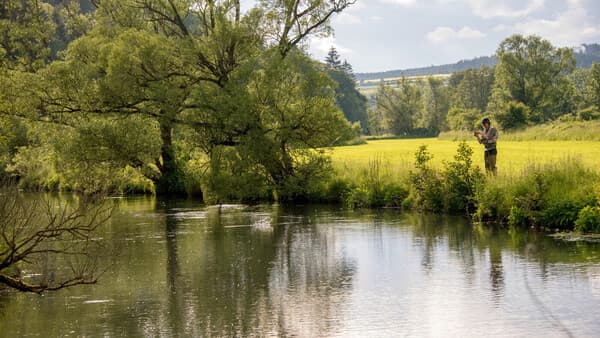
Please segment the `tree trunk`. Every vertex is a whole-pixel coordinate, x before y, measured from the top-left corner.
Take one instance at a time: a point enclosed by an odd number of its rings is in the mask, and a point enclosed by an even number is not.
[[[156,189],[156,193],[160,195],[185,195],[186,192],[183,173],[176,160],[172,137],[173,129],[172,123],[166,119],[162,119],[160,122],[161,138],[162,142],[161,153],[161,160],[158,165],[161,175],[154,181]]]

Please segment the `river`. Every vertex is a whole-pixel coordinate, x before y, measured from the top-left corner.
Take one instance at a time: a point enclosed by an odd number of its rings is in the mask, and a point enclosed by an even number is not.
[[[76,336],[102,337],[266,336],[329,337],[333,336],[390,337],[406,336],[471,337],[492,336],[591,337],[600,335],[600,243],[562,241],[528,230],[502,229],[474,224],[463,218],[412,214],[389,210],[348,211],[328,206],[227,205],[208,207],[189,201],[165,201],[147,197],[122,199],[110,223],[104,226],[102,240],[119,255],[103,258],[107,269],[96,285],[86,285],[40,295],[0,290],[0,337],[36,336],[41,337]]]

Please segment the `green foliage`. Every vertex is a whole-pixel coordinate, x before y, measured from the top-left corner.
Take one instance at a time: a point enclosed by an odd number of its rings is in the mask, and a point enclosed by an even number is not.
[[[576,222],[579,211],[588,203],[592,202],[584,197],[563,195],[564,196],[554,196],[547,201],[541,213],[541,224],[545,227],[552,229],[568,230],[573,228],[573,226]]]
[[[445,162],[445,170],[440,172],[430,167],[429,163],[433,156],[428,153],[426,146],[421,146],[415,155],[415,166],[418,171],[410,173],[411,193],[406,203],[410,203],[415,209],[436,212],[463,213],[470,214],[475,211],[476,192],[483,182],[484,177],[479,168],[472,165],[472,158],[473,150],[463,141],[459,145],[453,161]]]
[[[40,1],[28,0],[23,1],[3,1],[0,5],[0,68],[6,68],[14,70],[27,71],[33,71],[44,66],[49,59],[50,55],[50,51],[49,44],[52,39],[55,32],[56,26],[51,19],[54,8],[49,4]]]
[[[594,106],[598,110],[600,110],[600,63],[595,62],[592,66],[589,71],[589,75],[585,84],[585,96],[586,102]]]
[[[586,233],[591,232],[596,233],[600,233],[600,207],[596,206],[587,206],[579,211],[577,218],[575,222],[575,230],[579,232]]]
[[[369,129],[369,121],[367,113],[367,98],[357,90],[355,77],[351,66],[346,60],[342,62],[340,56],[335,48],[332,46],[325,60],[328,75],[336,82],[336,100],[338,105],[343,112],[347,120],[353,123],[358,121],[362,129],[362,133],[366,133]]]
[[[446,130],[446,117],[449,107],[449,103],[448,90],[441,79],[430,77],[425,81],[423,88],[423,95],[422,100],[423,108],[417,122],[417,126],[423,128],[436,135],[441,131]]]
[[[416,171],[410,173],[411,190],[406,203],[419,210],[436,212],[463,213],[470,214],[475,211],[476,192],[483,182],[484,177],[479,168],[473,166],[472,159],[473,150],[464,141],[459,145],[453,161],[445,162],[445,171],[439,172],[429,166],[432,156],[427,150],[426,146],[420,146],[415,155],[415,163]]]
[[[331,203],[339,203],[345,201],[349,196],[349,194],[353,187],[352,183],[347,179],[334,175],[326,184],[324,188],[325,190],[324,194],[321,196],[321,200]],[[351,205],[354,203],[345,203]]]
[[[477,211],[473,214],[474,219],[481,221],[496,221],[512,223],[507,217],[511,215],[514,212],[520,212],[523,210],[512,210],[514,206],[512,204],[513,200],[511,195],[512,191],[512,187],[506,185],[504,181],[496,179],[494,180],[487,180],[480,188],[476,190],[475,197],[477,207]]]
[[[158,193],[198,192],[202,175],[189,154],[178,148],[178,144],[192,143],[204,153],[193,152],[194,156],[213,158],[211,153],[220,147],[232,147],[236,156],[250,161],[248,176],[261,172],[280,196],[295,197],[306,192],[305,186],[323,176],[329,160],[314,149],[333,145],[356,136],[335,104],[334,86],[321,67],[303,55],[296,47],[312,34],[329,34],[328,18],[351,4],[347,1],[316,2],[298,14],[298,2],[280,1],[260,2],[251,10],[241,12],[239,2],[218,1],[206,7],[187,0],[164,2],[159,1],[107,0],[97,3],[98,10],[81,9],[75,1],[44,3],[25,1],[0,5],[1,54],[0,85],[6,85],[0,96],[0,112],[38,119],[72,127],[64,129],[64,141],[53,137],[57,158],[46,165],[73,189],[94,190],[105,186],[99,182],[111,177],[115,179],[108,189],[117,190],[121,183],[116,181],[128,167],[152,180]],[[64,59],[45,64],[69,41],[77,36],[59,56]],[[15,167],[26,173],[40,172],[17,160]],[[192,133],[178,133],[180,126],[192,129]],[[350,75],[351,67],[345,62],[340,67]],[[54,51],[50,52],[49,43],[52,38]]]
[[[571,115],[568,119],[562,118],[559,120],[539,125],[528,127],[522,130],[517,130],[502,134],[502,141],[531,141],[536,140],[559,141],[600,141],[600,135],[597,131],[600,126],[600,120],[592,120],[586,121],[576,120]],[[471,134],[466,136],[468,139],[472,138]]]
[[[522,227],[527,225],[527,217],[526,213],[523,209],[522,207],[513,205],[510,209],[508,216],[508,224],[511,226]]]
[[[312,190],[320,185],[330,172],[330,162],[322,148],[345,142],[356,137],[356,131],[350,125],[336,104],[333,82],[325,73],[321,71],[321,67],[301,53],[292,51],[285,59],[281,59],[277,49],[273,49],[257,60],[241,73],[236,74],[243,87],[232,90],[236,95],[217,97],[220,107],[232,106],[236,109],[228,112],[236,128],[246,128],[244,134],[232,139],[205,144],[210,155],[227,150],[227,160],[224,165],[211,166],[211,171],[220,175],[230,175],[233,169],[245,167],[249,174],[262,178],[280,201],[305,199],[312,194]],[[235,191],[245,189],[235,188],[239,181],[233,179],[231,188]],[[211,160],[220,158],[212,155]],[[254,186],[264,186],[264,184],[254,184]],[[215,137],[223,137],[217,133]]]
[[[235,201],[252,202],[260,200],[269,201],[274,199],[272,188],[269,183],[267,175],[262,169],[249,159],[242,157],[233,148],[221,147],[212,152],[210,160],[203,164],[198,163],[198,166],[210,166],[202,177],[202,192],[205,201],[209,203],[220,203],[228,201]]]
[[[577,119],[581,121],[585,121],[600,120],[600,110],[594,107],[589,107],[584,109],[580,109],[577,113]]]
[[[415,154],[415,172],[411,171],[410,176],[411,190],[409,198],[412,203],[412,207],[418,210],[426,211],[439,212],[443,211],[444,206],[443,193],[443,184],[439,173],[430,167],[429,163],[433,156],[427,150],[427,146],[421,145]]]
[[[480,125],[481,119],[483,115],[479,109],[475,109],[451,108],[447,115],[447,124],[451,130],[460,131],[472,131]]]
[[[450,103],[451,107],[467,110],[477,110],[481,112],[486,110],[493,86],[494,82],[494,70],[485,66],[478,69],[471,69],[459,72],[453,73],[449,79]]]
[[[14,156],[20,147],[25,147],[28,143],[27,132],[27,128],[21,120],[15,118],[0,116],[0,180],[5,180],[9,177],[6,171],[7,166],[11,163]]]
[[[496,113],[495,117],[500,126],[505,130],[511,130],[526,126],[529,114],[530,114],[529,109],[526,105],[520,102],[512,101],[506,104],[506,108]]]
[[[328,53],[325,59],[325,62],[328,67],[332,69],[337,69],[341,68],[342,64],[341,58],[335,47],[332,46],[328,52]]]
[[[247,154],[251,161],[263,168],[281,200],[300,198],[311,187],[311,183],[323,177],[329,170],[329,161],[317,148],[330,146],[354,138],[355,135],[336,104],[330,80],[313,62],[300,53],[292,53],[283,61],[275,55],[264,60],[263,68],[252,76],[248,101],[256,104],[250,108],[258,114],[260,124],[255,125],[257,133],[246,139],[239,149],[241,153]]]
[[[483,183],[484,179],[484,175],[478,167],[473,166],[472,160],[473,150],[464,142],[460,142],[457,151],[453,161],[445,163],[445,170],[442,175],[443,179],[444,197],[444,210],[451,213],[457,213],[464,212],[470,215],[475,209],[475,195],[477,190]]]
[[[153,120],[136,115],[123,118],[117,117],[110,119],[91,119],[83,122],[75,129],[63,130],[61,138],[54,138],[53,143],[55,147],[57,159],[55,165],[56,169],[72,188],[78,190],[93,191],[101,189],[117,192],[122,191],[121,186],[125,185],[128,180],[123,174],[128,167],[149,177],[160,174],[155,165],[148,164],[160,155],[160,133],[156,124]],[[128,185],[139,185],[129,181]],[[141,180],[136,177],[134,181]]]
[[[499,63],[496,67],[495,82],[492,110],[495,114],[505,105],[512,101],[520,102],[529,108],[531,112],[528,117],[529,121],[537,123],[553,119],[570,111],[571,107],[567,94],[569,85],[566,76],[575,69],[575,61],[572,50],[567,48],[555,48],[548,41],[536,36],[524,37],[520,35],[514,35],[500,42],[497,52]]]
[[[404,180],[394,176],[389,171],[384,162],[380,158],[376,158],[369,161],[368,166],[351,175],[346,176],[344,173],[338,173],[330,178],[327,183],[320,188],[324,191],[320,194],[321,198],[315,200],[337,203],[341,203],[349,208],[368,208],[379,207],[400,208],[409,193],[406,182]]]
[[[515,180],[499,179],[488,181],[475,195],[478,208],[474,218],[481,220],[505,221],[514,226],[530,225],[549,229],[572,230],[581,209],[597,203],[593,188],[600,179],[596,173],[584,168],[576,162],[563,162],[554,166],[530,168]]]
[[[397,89],[383,85],[379,87],[376,97],[376,103],[375,112],[380,115],[383,122],[383,130],[395,135],[406,136],[413,135],[416,119],[419,115],[422,108],[421,91],[419,87],[411,83],[403,77],[398,83]]]
[[[347,120],[351,122],[359,122],[362,132],[365,133],[369,130],[369,122],[367,112],[367,98],[359,92],[356,87],[356,83],[353,78],[352,75],[341,69],[328,69],[328,74],[336,83],[336,101],[338,105],[343,112]]]
[[[59,186],[61,180],[53,166],[54,150],[52,146],[48,144],[47,145],[31,147],[19,147],[10,164],[6,167],[6,171],[12,176],[19,178],[19,184],[21,188],[28,189],[37,189],[56,190]]]

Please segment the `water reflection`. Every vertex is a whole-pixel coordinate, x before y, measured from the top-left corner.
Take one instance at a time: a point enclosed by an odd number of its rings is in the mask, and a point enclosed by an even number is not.
[[[600,328],[598,319],[600,255],[600,244],[560,242],[536,233],[514,229],[506,230],[473,225],[461,218],[402,214],[392,211],[349,212],[325,207],[237,206],[204,207],[189,201],[123,199],[120,210],[103,235],[108,244],[123,250],[99,285],[73,289],[40,297],[5,291],[0,291],[0,336],[58,335],[153,336],[353,336],[399,336],[559,335],[567,333],[592,337]]]

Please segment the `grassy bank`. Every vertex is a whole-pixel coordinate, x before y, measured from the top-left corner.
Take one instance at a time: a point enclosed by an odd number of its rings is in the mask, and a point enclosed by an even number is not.
[[[555,121],[548,123],[534,126],[521,130],[503,133],[501,133],[501,140],[504,141],[594,141],[600,141],[600,120],[592,121]],[[463,131],[452,131],[441,133],[437,139],[451,141],[469,141],[473,138],[471,132]]]
[[[350,208],[392,207],[441,213],[469,215],[480,221],[491,221],[518,226],[533,226],[550,229],[569,230],[577,229],[582,232],[600,232],[600,147],[596,141],[501,141],[499,145],[498,166],[498,177],[487,177],[483,172],[483,148],[475,142],[461,142],[431,139],[399,139],[373,140],[361,145],[334,148],[331,152],[333,171],[323,172],[324,180],[316,179],[301,186],[306,190],[293,201],[310,202],[341,203]],[[274,201],[273,191],[257,194],[262,185],[249,184],[248,176],[228,177],[210,186],[202,163],[188,162],[184,177],[191,187],[202,191],[206,202],[245,202]],[[51,169],[51,161],[32,161],[32,170],[19,182],[22,188],[79,191],[77,186],[65,185],[62,177]],[[104,189],[115,194],[153,193],[153,184],[137,171],[129,167],[98,182],[108,182]],[[210,188],[228,192],[236,192],[229,195],[217,195]],[[264,184],[260,177],[255,181]],[[217,197],[211,199],[211,192]]]
[[[354,176],[359,175],[375,160],[379,161],[383,171],[392,176],[404,176],[414,165],[414,155],[420,145],[426,145],[433,156],[431,163],[434,168],[443,168],[443,161],[451,160],[455,154],[458,143],[457,141],[430,138],[428,139],[394,139],[369,141],[363,145],[334,148],[332,154],[333,167],[341,174]],[[584,166],[597,167],[600,163],[600,143],[592,141],[533,141],[529,142],[507,141],[502,134],[498,144],[498,170],[501,175],[519,175],[523,170],[536,165],[543,165],[568,160],[579,160]],[[468,145],[474,149],[473,162],[483,168],[483,147],[471,138]]]
[[[534,226],[540,228],[565,231],[575,229],[582,232],[600,232],[600,172],[597,167],[600,149],[596,142],[563,141],[507,142],[499,143],[499,176],[487,177],[482,172],[483,162],[480,145],[474,142],[461,144],[457,142],[432,139],[413,140],[389,140],[371,141],[365,145],[335,148],[332,155],[336,172],[325,193],[329,201],[339,201],[350,207],[399,207],[444,213],[459,213],[472,215],[476,220],[497,222],[517,226]]]

